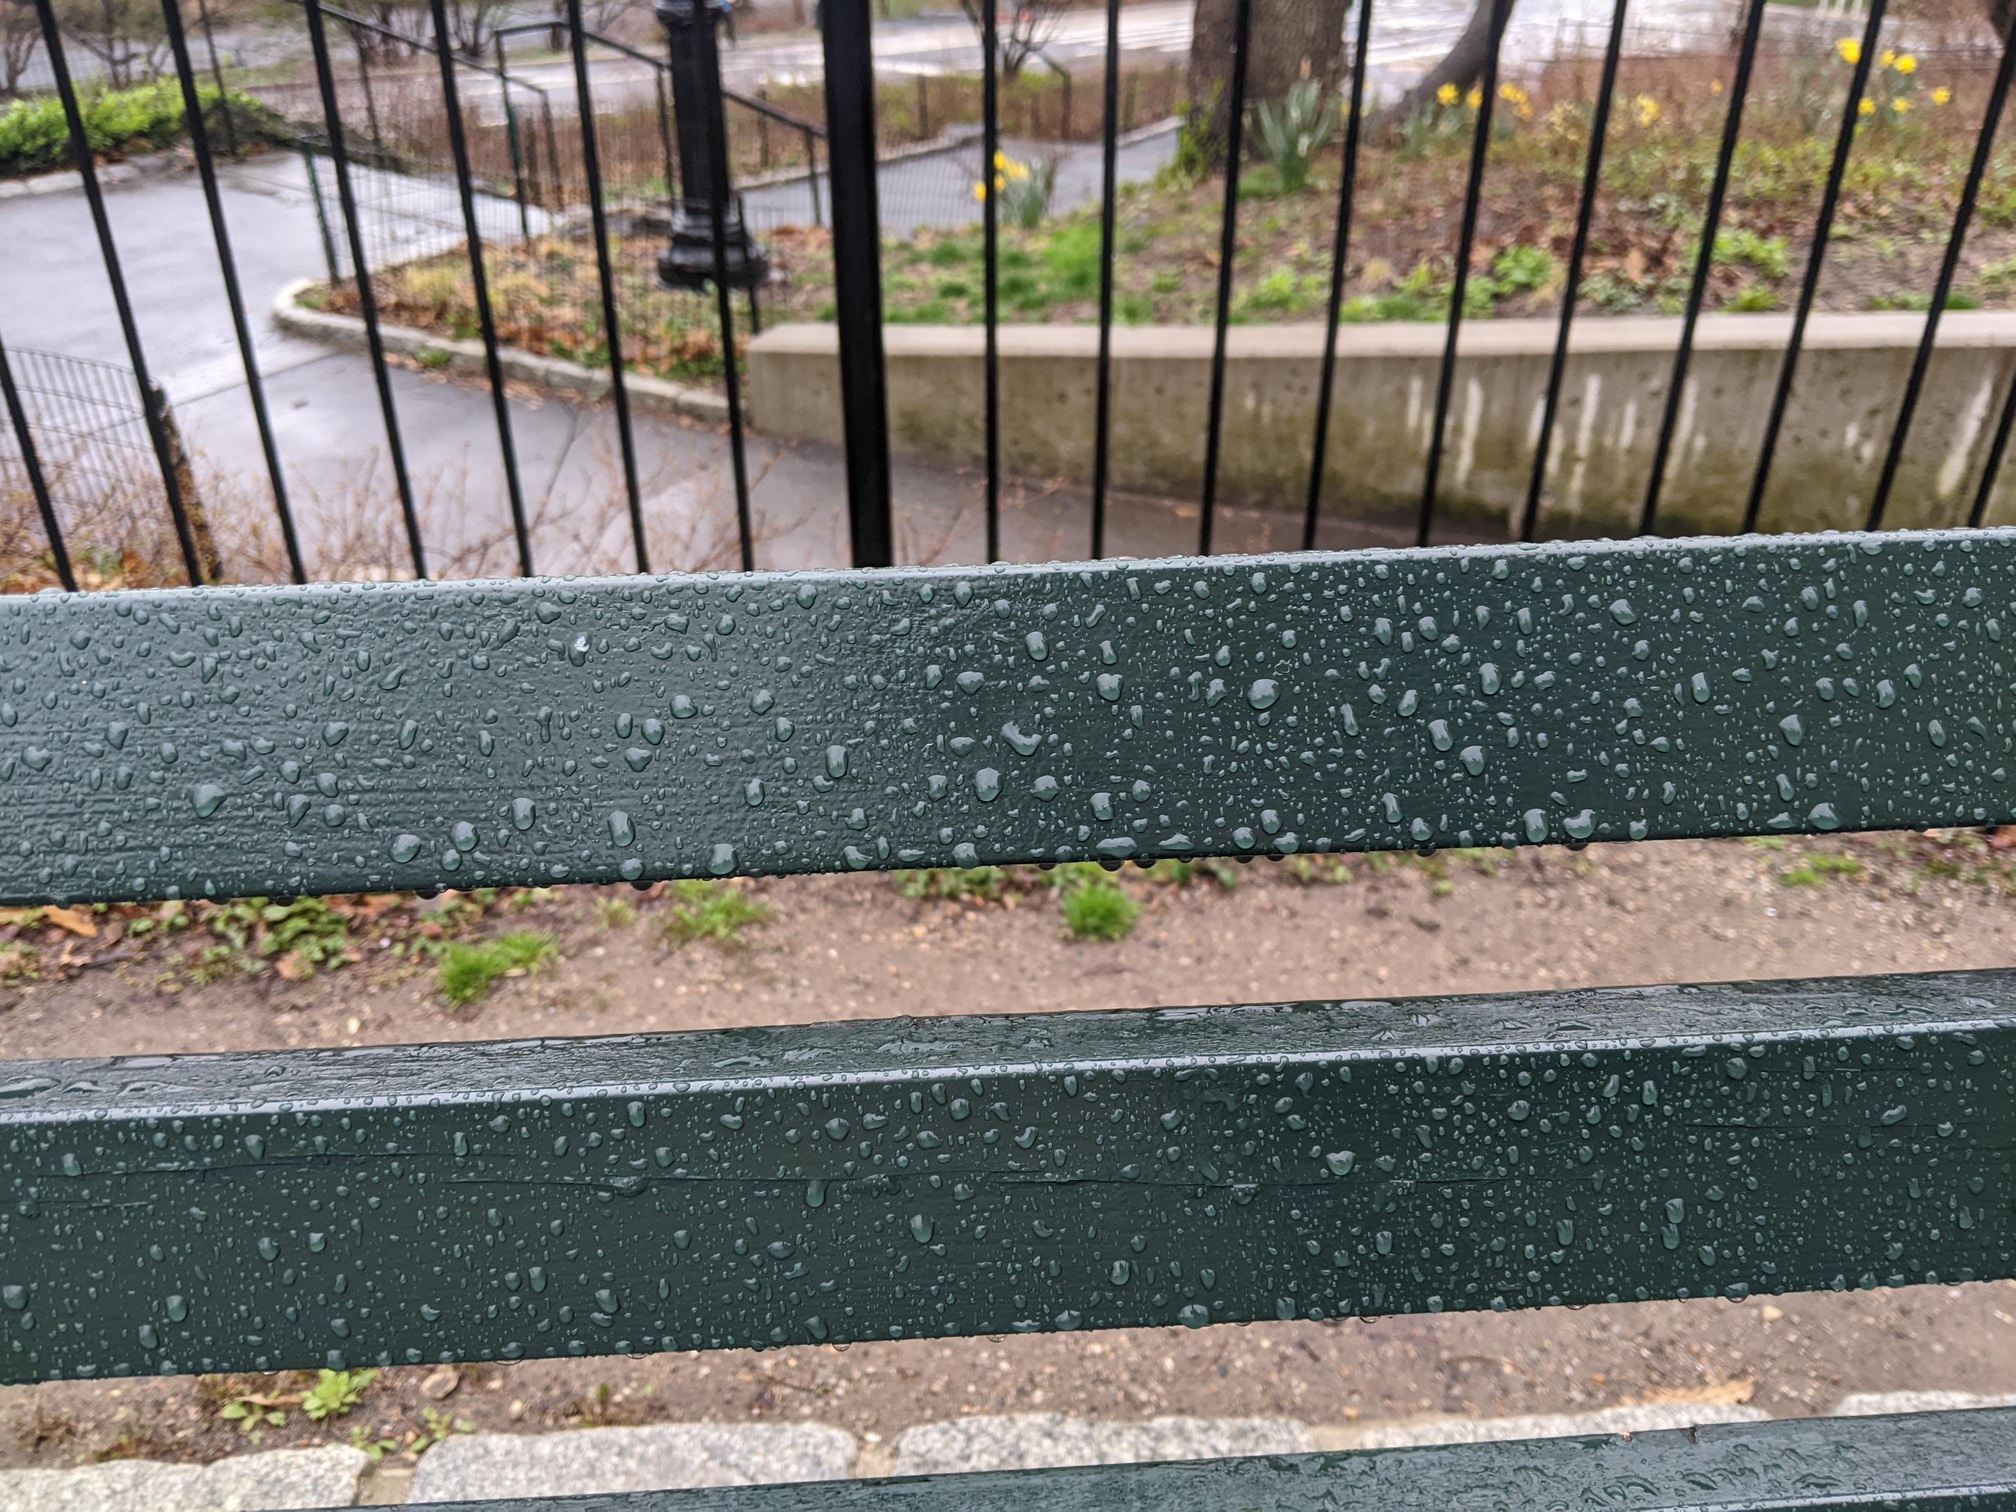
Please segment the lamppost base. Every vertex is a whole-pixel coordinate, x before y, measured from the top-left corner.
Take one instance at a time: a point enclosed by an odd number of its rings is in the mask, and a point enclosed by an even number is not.
[[[669,288],[701,291],[713,284],[717,275],[713,224],[710,216],[681,205],[675,209],[669,246],[658,254],[660,281]],[[750,235],[738,214],[730,213],[723,228],[725,280],[729,288],[744,289],[761,286],[769,276],[768,250]]]

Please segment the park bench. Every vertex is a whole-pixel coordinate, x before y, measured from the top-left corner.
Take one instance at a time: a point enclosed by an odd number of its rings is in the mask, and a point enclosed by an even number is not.
[[[332,1368],[1485,1309],[1960,1282],[2016,1275],[2016,974],[1995,971],[1367,1002],[1304,1002],[916,1019],[579,1040],[9,1063],[0,1068],[0,1380],[15,1382],[164,1373]],[[147,591],[0,600],[0,893],[11,903],[303,894],[837,871],[1986,825],[2016,821],[2016,535],[1950,532],[1570,544],[965,569]],[[1124,1507],[2005,1507],[2016,1505],[2016,1413],[1988,1410],[1555,1441],[580,1499],[579,1508]]]

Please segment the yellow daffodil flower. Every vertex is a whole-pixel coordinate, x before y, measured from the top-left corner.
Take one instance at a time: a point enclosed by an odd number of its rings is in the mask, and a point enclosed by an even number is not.
[[[1437,90],[1437,99],[1440,104],[1446,107],[1455,105],[1460,97],[1460,91],[1454,83],[1445,83]]]
[[[1661,108],[1657,99],[1648,94],[1641,94],[1633,101],[1638,123],[1641,127],[1650,127],[1660,119]]]
[[[1466,104],[1473,110],[1480,108],[1483,100],[1483,94],[1481,87],[1473,86],[1466,97]]]
[[[1896,64],[1899,55],[1893,50],[1887,48],[1879,55],[1878,62],[1879,68],[1888,69]]]
[[[1916,72],[1918,64],[1916,57],[1909,54],[1902,54],[1897,56],[1891,66],[1901,75],[1908,76]]]
[[[1874,115],[1876,107],[1873,100],[1865,96],[1858,104],[1858,114],[1865,117]]]
[[[1843,62],[1853,66],[1861,60],[1861,46],[1858,39],[1851,37],[1844,37],[1837,40],[1835,50]]]
[[[1901,116],[1909,111],[1912,107],[1911,100],[1902,96],[1891,101],[1891,108],[1894,113]]]
[[[1951,98],[1951,91],[1946,87],[1942,86],[1934,89],[1931,93],[1932,102],[1936,106],[1943,106],[1949,103]]]

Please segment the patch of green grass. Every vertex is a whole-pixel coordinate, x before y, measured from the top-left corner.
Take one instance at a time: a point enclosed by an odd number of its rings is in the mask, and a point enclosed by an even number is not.
[[[1085,882],[1067,889],[1063,894],[1062,905],[1066,925],[1074,938],[1080,940],[1119,941],[1132,932],[1141,912],[1141,905],[1104,874],[1098,880]]]
[[[1836,877],[1862,877],[1867,870],[1862,862],[1854,856],[1831,853],[1806,854],[1778,877],[1781,883],[1788,886],[1819,886]]]
[[[983,866],[971,868],[935,868],[916,870],[899,870],[892,874],[903,897],[915,900],[939,899],[957,901],[969,898],[990,901],[998,900],[1007,888],[1009,877],[1005,869],[997,866]]]
[[[376,1378],[376,1370],[339,1371],[324,1369],[319,1372],[317,1383],[302,1396],[302,1409],[310,1419],[318,1422],[345,1415],[359,1405],[365,1392]]]
[[[683,878],[672,885],[672,905],[663,922],[664,933],[675,947],[701,940],[711,940],[723,948],[742,945],[741,934],[745,928],[765,922],[773,912],[768,904],[752,901],[737,887],[730,882]]]
[[[500,979],[510,975],[530,973],[558,956],[557,945],[549,934],[536,931],[512,931],[480,943],[450,942],[441,949],[437,974],[437,989],[455,1006],[465,1006],[486,996]]]
[[[597,896],[596,909],[600,923],[607,929],[623,928],[635,923],[639,913],[631,901],[621,896]]]

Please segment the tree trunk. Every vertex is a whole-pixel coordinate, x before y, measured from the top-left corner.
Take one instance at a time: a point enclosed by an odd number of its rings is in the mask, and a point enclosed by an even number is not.
[[[1473,11],[1464,29],[1446,55],[1404,96],[1380,115],[1380,124],[1404,120],[1432,100],[1446,84],[1466,91],[1482,77],[1490,57],[1492,25],[1493,0],[1475,0]],[[1506,18],[1510,16],[1511,0],[1506,1]]]
[[[1344,59],[1343,35],[1351,0],[1252,0],[1245,97],[1249,107],[1264,102],[1279,102],[1299,79],[1314,78],[1327,93],[1342,75]],[[1196,0],[1188,78],[1191,148],[1205,150],[1213,162],[1222,156],[1230,117],[1236,30],[1236,0]]]

